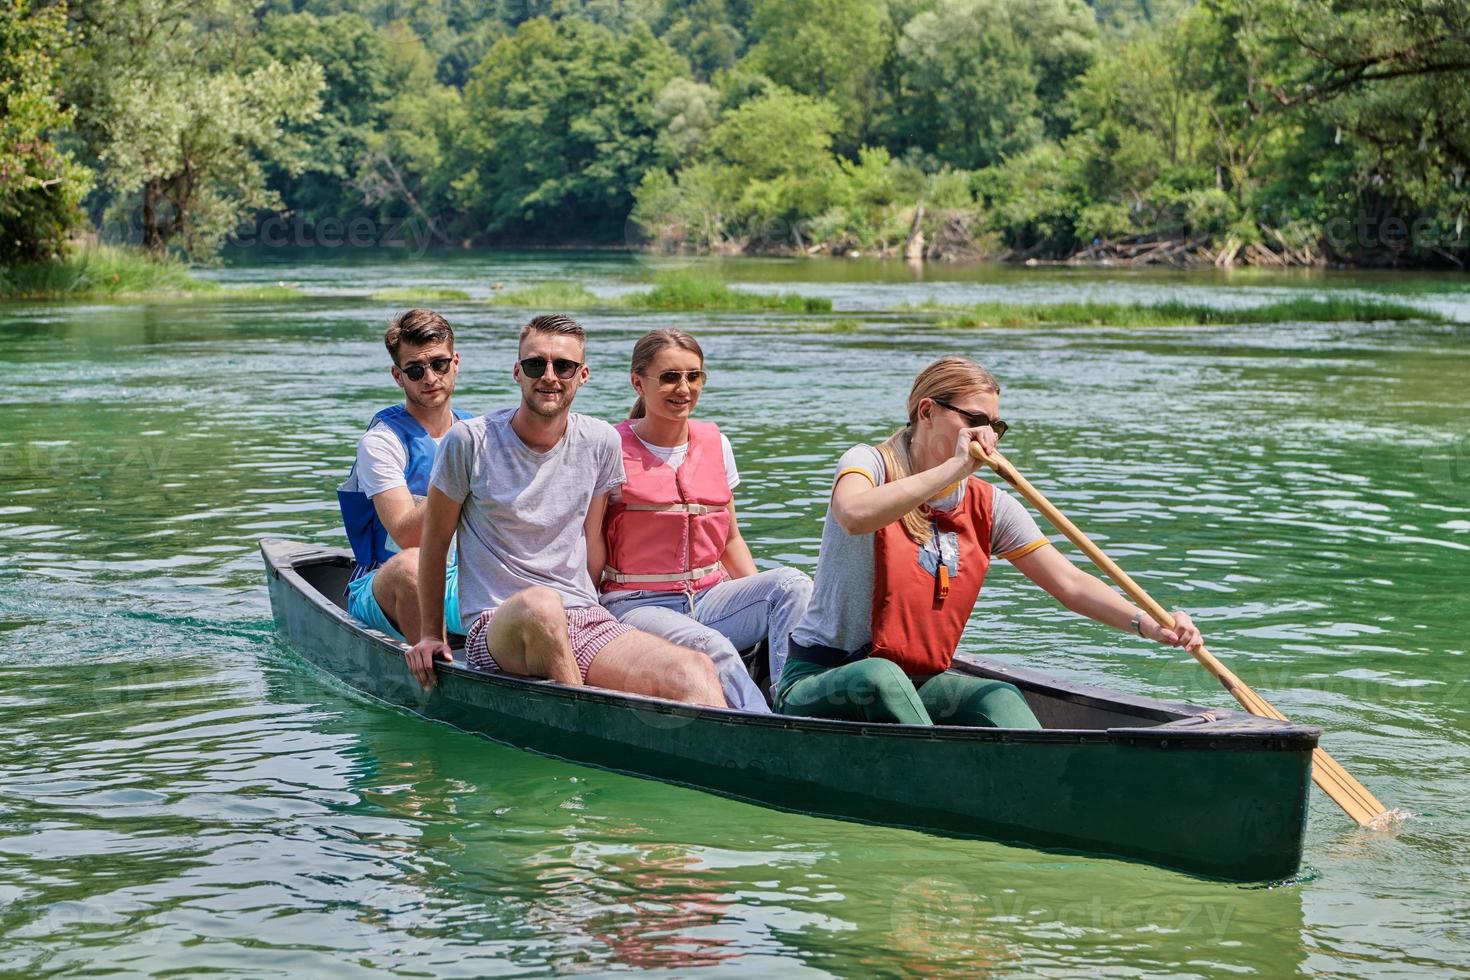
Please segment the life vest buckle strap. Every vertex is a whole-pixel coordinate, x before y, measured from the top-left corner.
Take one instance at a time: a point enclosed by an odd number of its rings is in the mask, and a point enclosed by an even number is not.
[[[620,584],[679,582],[691,583],[721,570],[721,563],[716,562],[709,565],[683,572],[652,573],[646,574],[625,574],[612,567],[605,567],[603,573],[604,580]]]
[[[701,516],[712,512],[715,508],[701,504],[679,503],[670,503],[653,505],[637,504],[627,504],[624,509],[629,511],[686,513],[695,516]]]

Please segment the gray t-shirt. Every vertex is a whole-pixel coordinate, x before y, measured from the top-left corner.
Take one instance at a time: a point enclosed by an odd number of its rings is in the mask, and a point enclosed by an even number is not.
[[[820,645],[851,652],[871,643],[871,616],[875,571],[874,534],[849,535],[834,520],[829,506],[824,522],[812,597],[804,616],[791,635],[795,641],[808,646]],[[997,487],[994,494],[991,541],[992,556],[1014,560],[1048,543],[1029,513],[1014,496]],[[860,444],[847,451],[839,462],[834,482],[850,471],[861,473],[879,487],[885,480],[882,458],[875,447]],[[930,502],[935,510],[951,510],[962,501],[967,480],[948,496]]]
[[[542,454],[529,449],[510,427],[515,409],[505,409],[453,425],[440,444],[430,483],[463,506],[457,530],[462,633],[486,610],[496,608],[517,591],[539,584],[559,592],[569,609],[599,604],[588,572],[584,523],[591,499],[625,482],[619,437],[611,424],[576,413],[569,414],[566,433],[554,448]]]

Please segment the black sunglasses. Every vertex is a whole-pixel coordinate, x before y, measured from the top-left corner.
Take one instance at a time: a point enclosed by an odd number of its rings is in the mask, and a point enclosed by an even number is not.
[[[557,378],[563,380],[571,379],[584,363],[564,358],[548,359],[544,357],[536,356],[520,359],[519,364],[524,374],[533,379],[538,379],[544,376],[549,365]]]
[[[427,364],[419,362],[413,362],[400,367],[401,372],[414,382],[422,381],[427,369],[432,369],[436,375],[443,377],[447,374],[452,364],[452,357],[432,358]]]
[[[941,398],[931,398],[935,403],[964,417],[969,428],[988,426],[993,430],[998,440],[1002,438],[1008,429],[1008,425],[1005,421],[998,419],[993,420],[984,412],[971,412],[961,409]]]
[[[681,380],[686,381],[691,386],[700,386],[708,379],[708,373],[702,369],[692,369],[685,371],[671,370],[662,372],[656,376],[661,386],[667,388],[677,387]]]

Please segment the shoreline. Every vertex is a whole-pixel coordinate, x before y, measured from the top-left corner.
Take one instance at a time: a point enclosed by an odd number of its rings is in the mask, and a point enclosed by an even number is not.
[[[491,284],[489,295],[477,296],[465,289],[429,285],[382,288],[345,300],[416,305],[448,303],[523,309],[606,310],[661,312],[746,313],[765,312],[799,316],[815,327],[820,316],[836,317],[841,332],[857,331],[865,314],[918,316],[945,330],[1045,326],[1151,327],[1308,322],[1385,321],[1459,322],[1453,318],[1409,302],[1372,298],[1299,298],[1234,308],[1170,300],[1132,303],[1071,301],[950,303],[927,302],[868,310],[837,309],[829,297],[788,292],[751,292],[723,279],[715,269],[673,268],[645,277],[643,287],[615,296],[598,295],[575,279],[544,279],[503,290],[500,283]],[[113,246],[86,246],[59,262],[0,269],[0,302],[207,302],[292,301],[320,295],[293,283],[230,286],[194,275],[195,268],[175,259],[157,260],[137,250]],[[1086,268],[1137,271],[1138,266],[1028,260],[1025,267]],[[869,253],[840,257],[852,260],[902,261]],[[1019,267],[992,259],[965,264]],[[624,250],[629,255],[650,254]]]

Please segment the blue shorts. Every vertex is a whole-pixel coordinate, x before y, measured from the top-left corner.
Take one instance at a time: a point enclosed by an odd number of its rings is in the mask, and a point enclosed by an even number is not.
[[[373,593],[372,584],[377,574],[377,570],[349,582],[347,610],[351,616],[373,628],[401,640],[406,640],[393,625],[378,603]],[[461,629],[457,563],[452,563],[447,566],[444,610],[446,629],[457,634]]]

